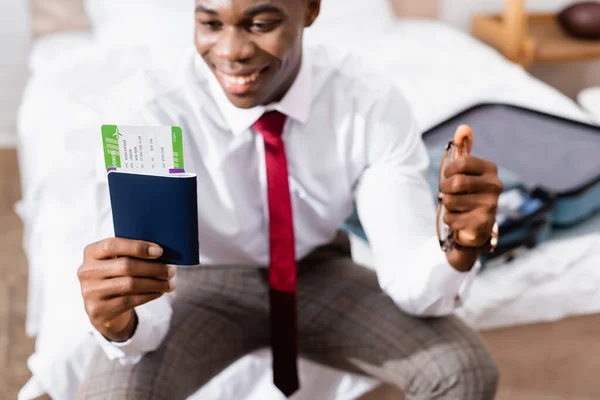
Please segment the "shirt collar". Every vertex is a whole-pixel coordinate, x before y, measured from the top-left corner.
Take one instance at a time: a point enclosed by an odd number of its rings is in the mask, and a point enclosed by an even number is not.
[[[264,106],[263,105],[248,109],[237,108],[229,101],[214,74],[206,64],[200,55],[196,54],[196,63],[198,71],[208,82],[210,92],[231,131],[236,135],[240,134],[251,127],[265,112],[274,110],[282,113],[303,124],[307,122],[312,101],[312,86],[310,61],[308,52],[304,51],[300,70],[294,82],[281,101]]]

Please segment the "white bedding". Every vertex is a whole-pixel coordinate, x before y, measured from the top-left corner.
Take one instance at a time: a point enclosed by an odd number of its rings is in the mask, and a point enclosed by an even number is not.
[[[54,64],[61,60],[68,60],[71,55],[81,54],[87,49],[89,50],[94,43],[94,38],[92,33],[87,31],[76,32],[56,33],[38,38],[33,42],[29,57],[28,67],[33,74],[42,73],[47,69],[51,69]]]
[[[34,377],[19,399],[33,399],[42,386],[55,398],[69,400],[82,376],[96,343],[83,330],[83,313],[75,271],[81,261],[81,248],[94,239],[91,231],[96,195],[93,188],[93,165],[90,161],[100,122],[94,111],[105,93],[151,57],[151,52],[140,48],[100,49],[91,38],[80,35],[37,44],[31,63],[34,73],[26,91],[19,116],[19,148],[22,160],[24,196],[17,209],[25,223],[24,245],[30,264],[30,295],[27,326],[29,335],[37,335],[36,352],[28,362]],[[422,128],[426,129],[459,110],[482,101],[504,101],[582,120],[591,120],[574,103],[553,89],[533,79],[520,69],[506,62],[496,53],[463,34],[437,23],[421,21],[402,21],[387,29],[386,35],[368,38],[362,32],[327,35],[308,35],[308,41],[332,41],[370,57],[375,64],[392,75],[408,97]],[[477,279],[468,303],[458,314],[478,329],[560,318],[568,315],[600,311],[600,296],[594,289],[600,282],[600,270],[592,267],[600,263],[600,217],[591,226],[579,228],[590,232],[567,238],[559,237],[510,264],[486,271]],[[243,358],[202,389],[195,398],[205,400],[273,400],[281,398],[270,383],[270,359],[267,351],[261,351]],[[293,399],[354,399],[377,382],[347,375],[301,360],[301,376],[305,388]],[[353,240],[353,254],[357,260],[369,263],[369,250],[363,243]]]
[[[578,96],[578,103],[586,110],[595,117],[596,122],[600,125],[600,87],[594,87],[583,90]]]

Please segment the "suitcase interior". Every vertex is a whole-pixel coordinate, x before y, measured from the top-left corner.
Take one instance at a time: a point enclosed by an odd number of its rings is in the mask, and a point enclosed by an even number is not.
[[[502,168],[521,178],[527,190],[543,189],[554,197],[553,223],[559,226],[568,226],[581,221],[600,209],[600,127],[586,124],[515,106],[502,104],[479,104],[436,126],[423,134],[423,139],[430,152],[435,154],[451,140],[457,127],[462,124],[468,124],[473,128],[474,136],[472,155],[492,160]]]

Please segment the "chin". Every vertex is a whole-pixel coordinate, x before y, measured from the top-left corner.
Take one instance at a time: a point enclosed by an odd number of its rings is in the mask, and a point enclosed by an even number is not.
[[[228,99],[235,107],[243,109],[249,109],[255,107],[261,103],[253,96],[238,96],[227,94]]]

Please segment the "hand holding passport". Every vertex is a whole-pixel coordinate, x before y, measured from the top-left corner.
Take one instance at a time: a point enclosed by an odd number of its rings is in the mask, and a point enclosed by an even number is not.
[[[84,254],[84,261],[78,272],[85,308],[92,324],[104,337],[114,342],[125,342],[133,336],[137,324],[137,320],[134,308],[154,300],[175,289],[174,280],[175,268],[156,261],[163,253],[161,248],[151,243],[119,238],[109,238],[86,247]]]
[[[78,272],[86,311],[94,327],[108,339],[117,342],[125,341],[132,337],[136,329],[137,319],[134,308],[158,298],[174,289],[175,265],[199,265],[197,190],[196,174],[184,173],[182,131],[177,127],[140,127],[105,125],[102,129],[102,134],[115,236],[88,246],[84,254],[84,262]]]
[[[114,126],[104,125],[102,130],[115,237],[145,241],[159,244],[165,250],[159,260],[165,264],[180,265],[199,265],[197,186],[196,175],[185,173],[182,137],[182,130],[178,127],[146,127]]]

